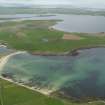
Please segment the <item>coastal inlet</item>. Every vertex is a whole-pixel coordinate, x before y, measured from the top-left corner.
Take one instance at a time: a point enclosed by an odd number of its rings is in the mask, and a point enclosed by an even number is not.
[[[68,96],[77,98],[90,97],[101,98],[105,98],[105,48],[94,48],[90,49],[78,50],[79,54],[74,56],[52,56],[46,55],[48,56],[36,55],[32,55],[26,52],[22,53],[24,52],[12,52],[2,57],[1,56],[0,69],[0,75],[5,78],[13,80],[15,82],[17,82],[23,84],[27,86],[34,87],[34,88],[39,90],[39,91],[43,89],[52,90],[52,92],[57,91],[63,93],[63,94]],[[5,51],[3,45],[1,48],[0,46],[0,52],[4,51],[10,52],[10,50],[5,47],[6,50]],[[6,62],[5,60],[6,58]]]

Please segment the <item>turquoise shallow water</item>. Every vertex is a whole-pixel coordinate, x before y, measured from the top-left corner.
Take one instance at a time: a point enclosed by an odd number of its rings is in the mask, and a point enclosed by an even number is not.
[[[9,54],[15,51],[11,49],[9,49],[5,46],[1,45],[0,48],[0,56],[4,56]]]
[[[10,76],[14,81],[23,82],[26,84],[34,86],[37,86],[41,88],[55,89],[59,89],[59,91],[63,91],[67,95],[80,98],[81,97],[93,97],[104,98],[105,96],[105,48],[95,48],[91,49],[79,50],[79,55],[75,56],[34,56],[27,53],[23,54],[16,55],[10,58],[6,65],[5,66],[2,72],[2,74],[6,74]]]

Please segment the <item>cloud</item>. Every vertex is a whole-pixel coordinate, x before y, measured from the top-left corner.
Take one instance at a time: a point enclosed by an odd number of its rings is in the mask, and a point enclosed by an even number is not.
[[[39,4],[53,4],[51,3],[55,4],[57,3],[58,4],[65,3],[69,3],[69,1],[67,0],[0,0],[0,3],[11,3],[9,4],[14,3],[25,3],[26,5],[26,3]]]
[[[75,6],[88,7],[101,8],[105,8],[105,0],[0,0],[0,3],[8,3],[9,4],[16,3],[20,4],[18,3],[22,4],[20,3],[29,4],[71,4]]]

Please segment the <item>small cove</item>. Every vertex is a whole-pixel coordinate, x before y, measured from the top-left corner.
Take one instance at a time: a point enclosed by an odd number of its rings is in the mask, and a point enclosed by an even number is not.
[[[105,94],[104,89],[105,91],[105,80],[104,82],[105,76],[105,48],[90,48],[92,49],[77,50],[79,51],[79,55],[75,56],[50,56],[32,55],[28,53],[27,52],[18,54],[11,56],[5,65],[0,73],[2,76],[2,74],[6,74],[6,76],[10,78],[14,81],[16,81],[20,83],[22,83],[29,86],[34,86],[34,87],[39,89],[40,90],[44,88],[50,90],[56,90],[64,92],[67,95],[78,98],[85,97],[90,97],[105,98],[104,94]],[[3,49],[1,48],[0,48],[1,51]]]

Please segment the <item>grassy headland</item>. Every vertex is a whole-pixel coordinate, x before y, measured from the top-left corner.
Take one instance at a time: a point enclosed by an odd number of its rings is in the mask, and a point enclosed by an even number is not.
[[[31,20],[29,21],[23,21],[13,22],[1,23],[0,26],[0,43],[6,44],[7,45],[12,48],[19,50],[26,50],[32,52],[49,52],[54,53],[67,52],[77,48],[86,47],[92,47],[100,45],[104,45],[105,43],[105,35],[100,35],[99,33],[99,37],[97,33],[96,37],[94,34],[93,36],[91,35],[88,36],[87,34],[77,33],[68,33],[70,34],[79,36],[83,38],[82,40],[65,40],[61,38],[65,35],[63,34],[67,34],[66,32],[56,31],[58,30],[49,29],[49,27],[55,24],[56,24],[57,21],[53,20],[38,20],[40,21]]]

